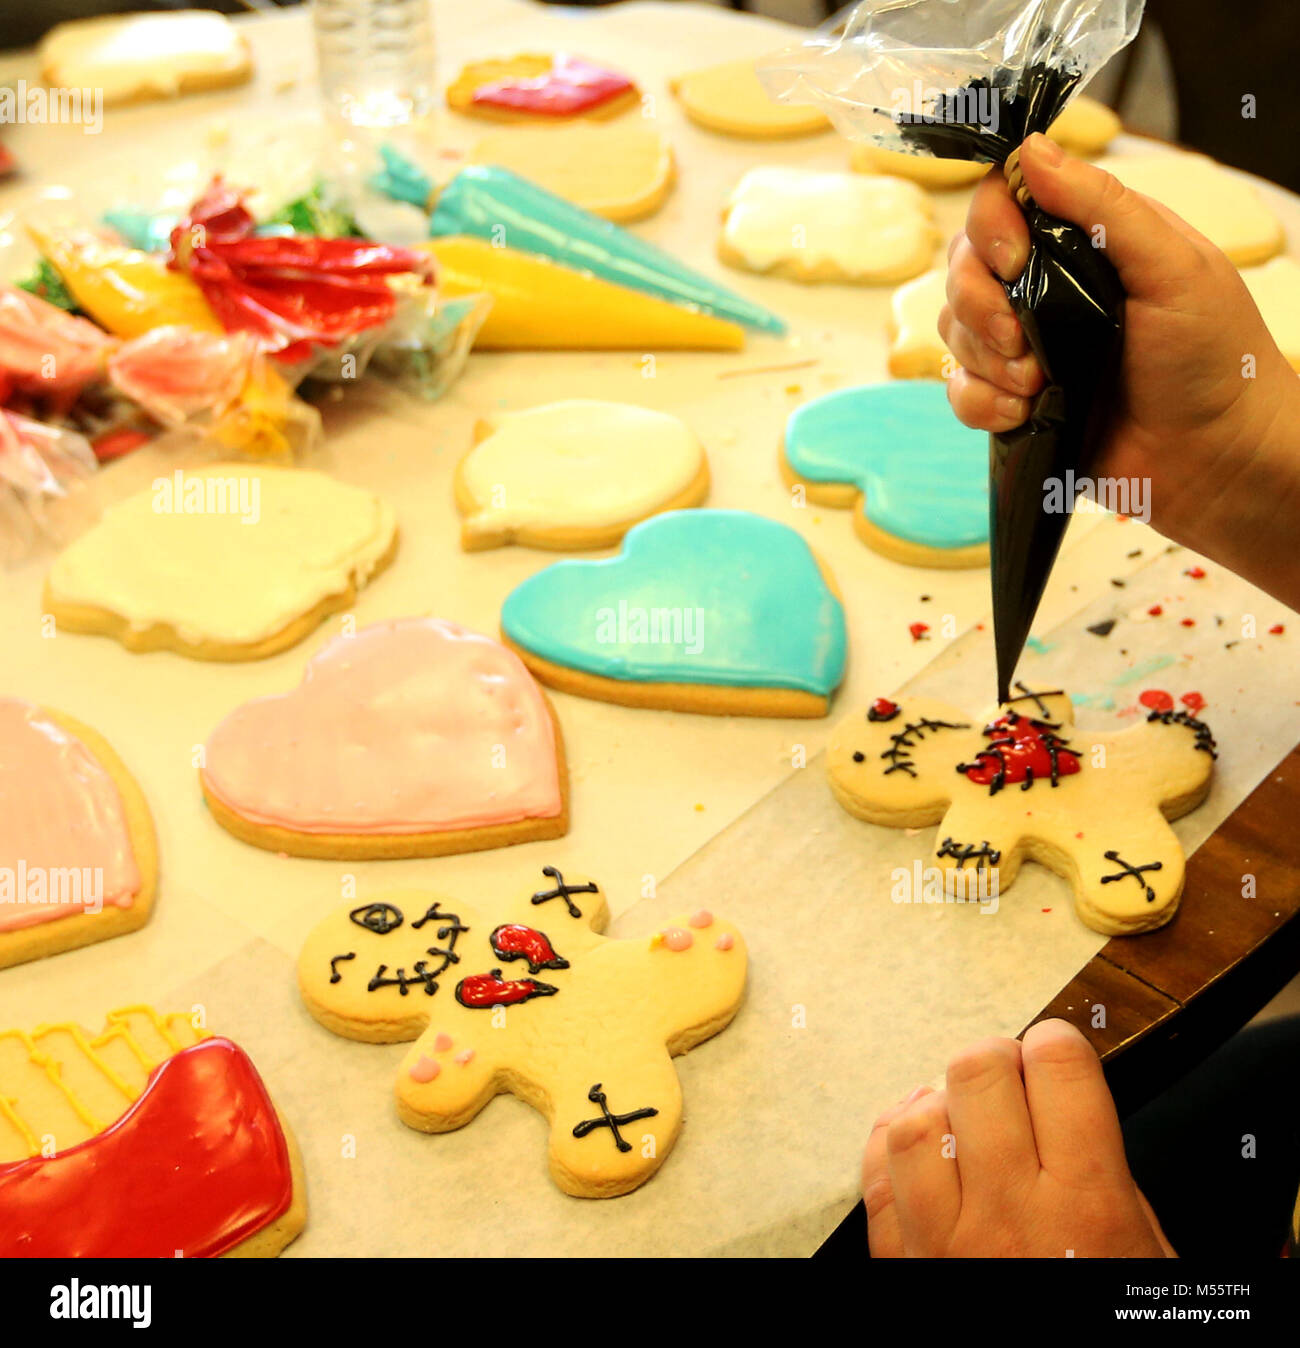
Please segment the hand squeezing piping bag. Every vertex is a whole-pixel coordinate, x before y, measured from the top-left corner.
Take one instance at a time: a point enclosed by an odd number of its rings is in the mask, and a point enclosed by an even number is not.
[[[429,207],[431,237],[472,236],[525,253],[536,255],[608,281],[779,336],[786,326],[777,316],[695,272],[646,240],[502,168],[490,165],[469,165],[459,170],[444,187],[436,189],[424,173],[388,145],[381,149],[384,169],[369,180],[372,186],[393,197]]]
[[[943,0],[868,0],[855,8],[840,39],[821,37],[804,50],[775,57],[763,75],[770,92],[792,101],[819,103],[847,136],[912,153],[1001,164],[1026,218],[1031,246],[1022,276],[1004,287],[1046,379],[1023,425],[990,437],[990,551],[998,700],[1003,703],[1069,520],[1069,511],[1049,508],[1072,472],[1087,477],[1113,404],[1124,330],[1124,290],[1104,251],[1104,240],[1037,207],[1025,188],[1017,166],[1019,144],[1033,132],[1044,132],[1087,78],[1135,36],[1145,0],[971,0],[959,9]]]

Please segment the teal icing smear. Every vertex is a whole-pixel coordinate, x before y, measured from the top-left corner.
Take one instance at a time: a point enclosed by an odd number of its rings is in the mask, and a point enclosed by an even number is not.
[[[785,433],[785,457],[796,474],[812,482],[850,483],[863,492],[865,517],[884,531],[906,541],[943,550],[987,543],[989,534],[988,475],[988,436],[962,425],[949,407],[941,380],[908,380],[846,388],[806,403],[790,414]]]
[[[525,580],[505,599],[501,629],[512,642],[554,663],[610,679],[644,682],[677,682],[736,687],[794,689],[828,697],[842,680],[848,650],[843,606],[828,587],[806,542],[789,526],[743,511],[692,509],[657,515],[628,531],[620,555],[602,560],[561,560]]]
[[[1140,680],[1175,663],[1177,658],[1170,654],[1163,654],[1154,657],[1113,679],[1111,683],[1116,686],[1123,686]]]
[[[729,291],[642,238],[502,168],[489,165],[469,165],[461,169],[439,192],[428,226],[431,237],[470,235],[502,246],[543,257],[627,287],[773,334],[784,333],[785,323],[769,311]],[[392,150],[385,157],[388,176],[395,177]],[[382,175],[371,181],[378,187],[384,182]]]

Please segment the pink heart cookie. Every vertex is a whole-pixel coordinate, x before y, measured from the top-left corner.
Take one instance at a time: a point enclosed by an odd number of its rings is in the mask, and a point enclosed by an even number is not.
[[[301,684],[287,693],[253,700],[234,710],[209,737],[200,774],[204,796],[217,822],[236,836],[257,846],[301,856],[360,859],[445,855],[561,836],[568,831],[567,773],[560,727],[545,695],[516,655],[497,642],[437,618],[389,621],[331,641],[308,663]]]

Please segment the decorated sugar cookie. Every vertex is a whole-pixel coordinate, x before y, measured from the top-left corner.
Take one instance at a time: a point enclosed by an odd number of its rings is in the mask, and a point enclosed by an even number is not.
[[[1100,164],[1129,187],[1155,199],[1190,224],[1224,252],[1236,266],[1245,267],[1264,262],[1282,250],[1286,243],[1282,222],[1249,179],[1233,173],[1207,156],[1180,153],[1113,156]]]
[[[847,652],[844,612],[834,584],[801,536],[788,526],[747,512],[706,509],[656,514],[628,532],[620,555],[605,560],[562,560],[528,578],[506,597],[501,622],[504,638],[543,683],[577,695],[639,707],[673,709],[707,714],[814,717],[824,715],[843,676]]]
[[[891,296],[889,373],[897,379],[944,378],[946,362],[950,360],[950,354],[938,331],[939,315],[946,301],[947,266],[933,269],[897,288]]]
[[[107,510],[101,520],[57,557],[46,580],[44,606],[62,630],[110,635],[132,651],[172,650],[195,659],[229,661],[259,659],[291,646],[310,633],[326,615],[351,607],[359,590],[392,559],[398,540],[393,509],[373,494],[306,470],[232,463],[172,474]]]
[[[149,920],[157,887],[157,853],[153,822],[143,794],[123,763],[102,737],[70,716],[15,699],[0,698],[0,969],[137,930]]]
[[[1242,270],[1241,275],[1271,334],[1290,365],[1300,372],[1300,264],[1290,257],[1278,257],[1261,266]]]
[[[475,445],[458,466],[455,484],[456,502],[462,516],[461,547],[474,551],[511,543],[556,550],[604,548],[616,545],[632,525],[656,512],[699,504],[708,493],[709,477],[705,452],[694,435],[676,416],[632,405],[591,400],[570,400],[488,418],[477,425]]]
[[[892,150],[869,143],[854,143],[850,150],[850,164],[855,171],[866,174],[884,174],[908,179],[928,190],[947,190],[972,186],[987,173],[990,164],[958,159],[944,159],[898,150]]]
[[[828,129],[829,121],[817,108],[778,102],[770,98],[758,77],[753,60],[737,60],[723,63],[683,74],[670,81],[670,86],[687,115],[693,122],[710,130],[739,137],[768,139],[814,134]]]
[[[467,65],[447,90],[447,103],[456,112],[496,120],[555,120],[577,117],[609,118],[634,106],[639,96],[636,85],[624,74],[571,54],[559,53],[552,55],[525,54],[511,58],[477,62]]]
[[[651,126],[629,120],[609,123],[580,120],[555,126],[522,124],[491,131],[476,144],[470,158],[474,162],[502,167],[607,220],[626,223],[654,214],[667,198],[673,182],[674,164],[671,147],[665,137]]]
[[[568,787],[561,732],[547,699],[515,654],[490,639],[438,619],[416,618],[380,623],[331,641],[308,663],[301,685],[287,693],[256,699],[237,708],[218,725],[206,744],[199,782],[214,819],[236,837],[265,849],[309,857],[388,858],[444,855],[562,836],[568,829]]]
[[[782,464],[787,481],[802,484],[812,502],[852,509],[855,532],[873,549],[906,565],[954,568],[988,564],[987,436],[958,422],[947,402],[942,382],[914,380],[851,387],[828,394],[796,408],[786,424]]]
[[[556,1185],[577,1197],[610,1197],[627,1193],[651,1177],[671,1152],[682,1124],[682,1092],[671,1059],[727,1027],[743,998],[747,958],[744,942],[734,927],[702,909],[634,939],[612,941],[599,934],[609,920],[605,897],[594,881],[547,866],[490,912],[446,895],[411,890],[391,892],[335,912],[312,931],[299,958],[299,987],[308,1010],[330,1031],[349,1038],[378,1043],[415,1041],[398,1066],[396,1096],[399,1115],[411,1128],[437,1133],[465,1126],[496,1094],[510,1090],[550,1120],[549,1166]]]
[[[1041,862],[1071,882],[1080,919],[1097,931],[1118,936],[1159,928],[1174,917],[1183,889],[1185,859],[1169,822],[1197,807],[1209,792],[1216,746],[1208,727],[1185,711],[1152,711],[1144,721],[1116,733],[1075,729],[1070,698],[1060,691],[1031,692],[1018,683],[1018,693],[986,724],[942,702],[927,698],[876,699],[865,715],[857,711],[835,729],[826,753],[830,783],[837,800],[851,814],[876,824],[914,828],[939,823],[934,863],[945,871],[950,891],[982,877],[996,879],[996,893],[1009,889],[1025,857]]]
[[[160,1015],[145,1005],[109,1012],[106,1028],[95,1035],[70,1022],[0,1032],[0,1258],[135,1258],[272,1257],[297,1236],[305,1223],[305,1188],[298,1150],[247,1055],[232,1042],[197,1029],[187,1014]]]
[[[730,266],[807,283],[826,282],[890,285],[916,276],[930,265],[937,239],[928,198],[918,185],[897,178],[764,166],[747,172],[734,190],[726,208],[718,248],[720,258]]]

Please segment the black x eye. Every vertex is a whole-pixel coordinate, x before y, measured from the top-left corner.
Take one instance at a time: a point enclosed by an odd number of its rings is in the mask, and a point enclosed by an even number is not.
[[[404,920],[402,912],[391,904],[376,902],[353,909],[349,914],[350,920],[357,925],[376,934],[386,934],[402,926]]]

